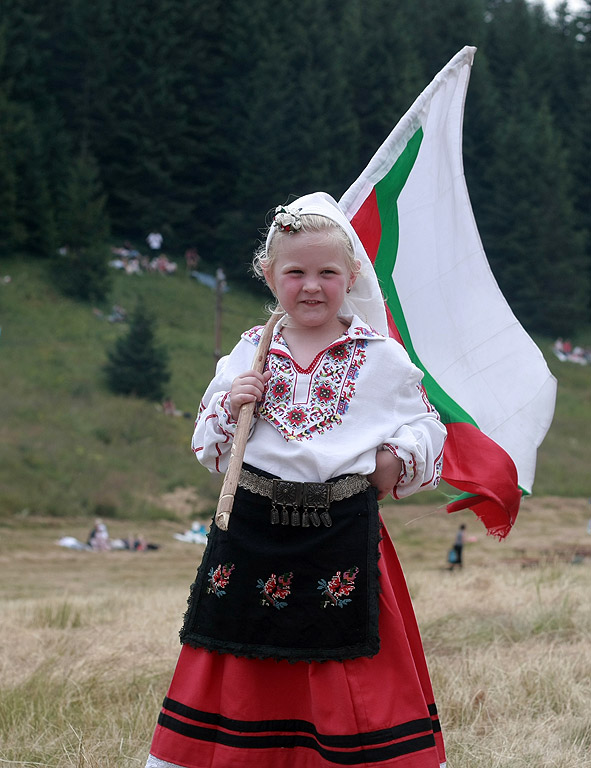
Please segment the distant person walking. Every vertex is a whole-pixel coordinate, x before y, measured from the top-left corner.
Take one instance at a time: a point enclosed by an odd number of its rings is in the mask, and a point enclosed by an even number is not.
[[[461,524],[457,532],[453,546],[450,552],[449,561],[450,559],[450,565],[449,569],[453,571],[456,567],[463,568],[463,562],[462,558],[465,539],[465,524]]]

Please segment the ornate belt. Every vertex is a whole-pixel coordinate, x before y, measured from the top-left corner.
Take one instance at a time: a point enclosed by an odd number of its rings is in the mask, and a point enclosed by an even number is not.
[[[239,479],[239,486],[251,492],[272,499],[271,524],[277,524],[308,527],[312,525],[317,527],[322,524],[328,528],[333,524],[329,511],[331,502],[343,500],[366,490],[370,485],[368,479],[361,475],[350,475],[333,482],[322,483],[289,481],[261,476],[242,467]]]

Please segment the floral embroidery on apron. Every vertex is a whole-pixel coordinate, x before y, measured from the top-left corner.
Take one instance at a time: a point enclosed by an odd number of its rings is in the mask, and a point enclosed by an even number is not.
[[[373,656],[379,651],[379,556],[380,522],[376,489],[372,487],[355,495],[331,504],[332,525],[306,528],[268,524],[272,500],[238,486],[229,531],[212,526],[205,551],[191,590],[180,636],[182,643],[239,656],[307,661],[339,660]],[[212,579],[217,590],[224,589],[223,599],[214,599]],[[261,472],[249,466],[249,471]]]
[[[213,594],[217,597],[220,598],[226,594],[225,588],[228,584],[231,574],[235,567],[234,563],[227,563],[224,565],[220,564],[215,568],[210,568],[208,575],[208,581],[209,585],[207,589],[208,594]]]
[[[291,582],[294,574],[290,572],[277,576],[273,574],[265,581],[259,578],[257,583],[257,587],[262,595],[261,601],[261,605],[266,606],[274,606],[277,610],[285,607],[289,604],[283,599],[290,594],[291,588]]]
[[[341,571],[337,571],[335,575],[327,582],[324,578],[318,581],[318,589],[322,590],[321,594],[324,599],[322,604],[324,608],[331,606],[336,607],[343,607],[347,604],[352,602],[352,599],[348,597],[355,588],[354,580],[359,572],[358,566],[345,571],[341,576]]]

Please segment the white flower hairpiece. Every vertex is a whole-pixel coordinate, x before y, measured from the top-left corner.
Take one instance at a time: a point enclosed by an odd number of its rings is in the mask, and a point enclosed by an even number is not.
[[[276,207],[272,225],[289,233],[297,232],[302,228],[302,222],[299,213],[301,209],[295,209],[280,205]]]

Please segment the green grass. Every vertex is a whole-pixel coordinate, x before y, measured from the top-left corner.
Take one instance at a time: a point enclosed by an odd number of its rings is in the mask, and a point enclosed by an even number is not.
[[[558,382],[557,404],[552,425],[546,438],[539,451],[534,493],[541,495],[591,496],[591,442],[589,438],[591,423],[591,366],[582,366],[567,362],[561,362],[551,353],[551,341],[537,338],[536,340],[543,352],[550,368]]]
[[[98,307],[107,316],[113,303],[132,311],[141,296],[157,318],[158,341],[168,349],[172,376],[168,392],[187,418],[167,418],[150,402],[109,394],[102,372],[107,353],[119,335],[127,331],[127,324],[113,324],[94,314],[92,306],[62,298],[47,280],[42,262],[18,260],[1,264],[0,275],[11,274],[12,282],[0,285],[0,488],[0,519],[16,515],[93,516],[145,519],[176,515],[174,510],[162,503],[163,495],[185,487],[195,486],[204,505],[215,506],[220,482],[198,466],[189,449],[193,419],[203,392],[214,371],[214,330],[215,296],[211,290],[186,277],[182,269],[171,278],[149,273],[137,277],[114,273],[114,287],[108,302]],[[537,340],[559,382],[558,402],[553,426],[539,453],[535,495],[590,496],[591,443],[588,439],[591,410],[591,368],[560,362],[552,355],[550,340]],[[224,298],[222,352],[228,352],[244,329],[265,319],[264,300],[234,287]],[[445,500],[442,493],[421,496],[441,505]]]
[[[203,494],[215,498],[217,486],[197,464],[189,448],[193,420],[203,392],[214,371],[214,292],[181,274],[169,278],[151,274],[136,276],[116,274],[114,288],[108,304],[98,307],[107,316],[111,305],[117,303],[132,311],[141,296],[157,318],[157,339],[169,351],[172,377],[168,391],[185,418],[165,417],[151,402],[109,394],[101,368],[116,338],[127,331],[127,324],[112,324],[94,314],[92,306],[64,299],[46,281],[43,265],[35,262],[3,263],[2,274],[10,274],[13,281],[0,287],[0,388],[3,396],[0,405],[0,516],[39,513],[59,516],[81,514],[131,517],[164,514],[158,500],[161,495],[183,486],[198,485]],[[244,293],[232,290],[224,298],[222,352],[229,352],[242,330],[264,319],[264,302]]]

